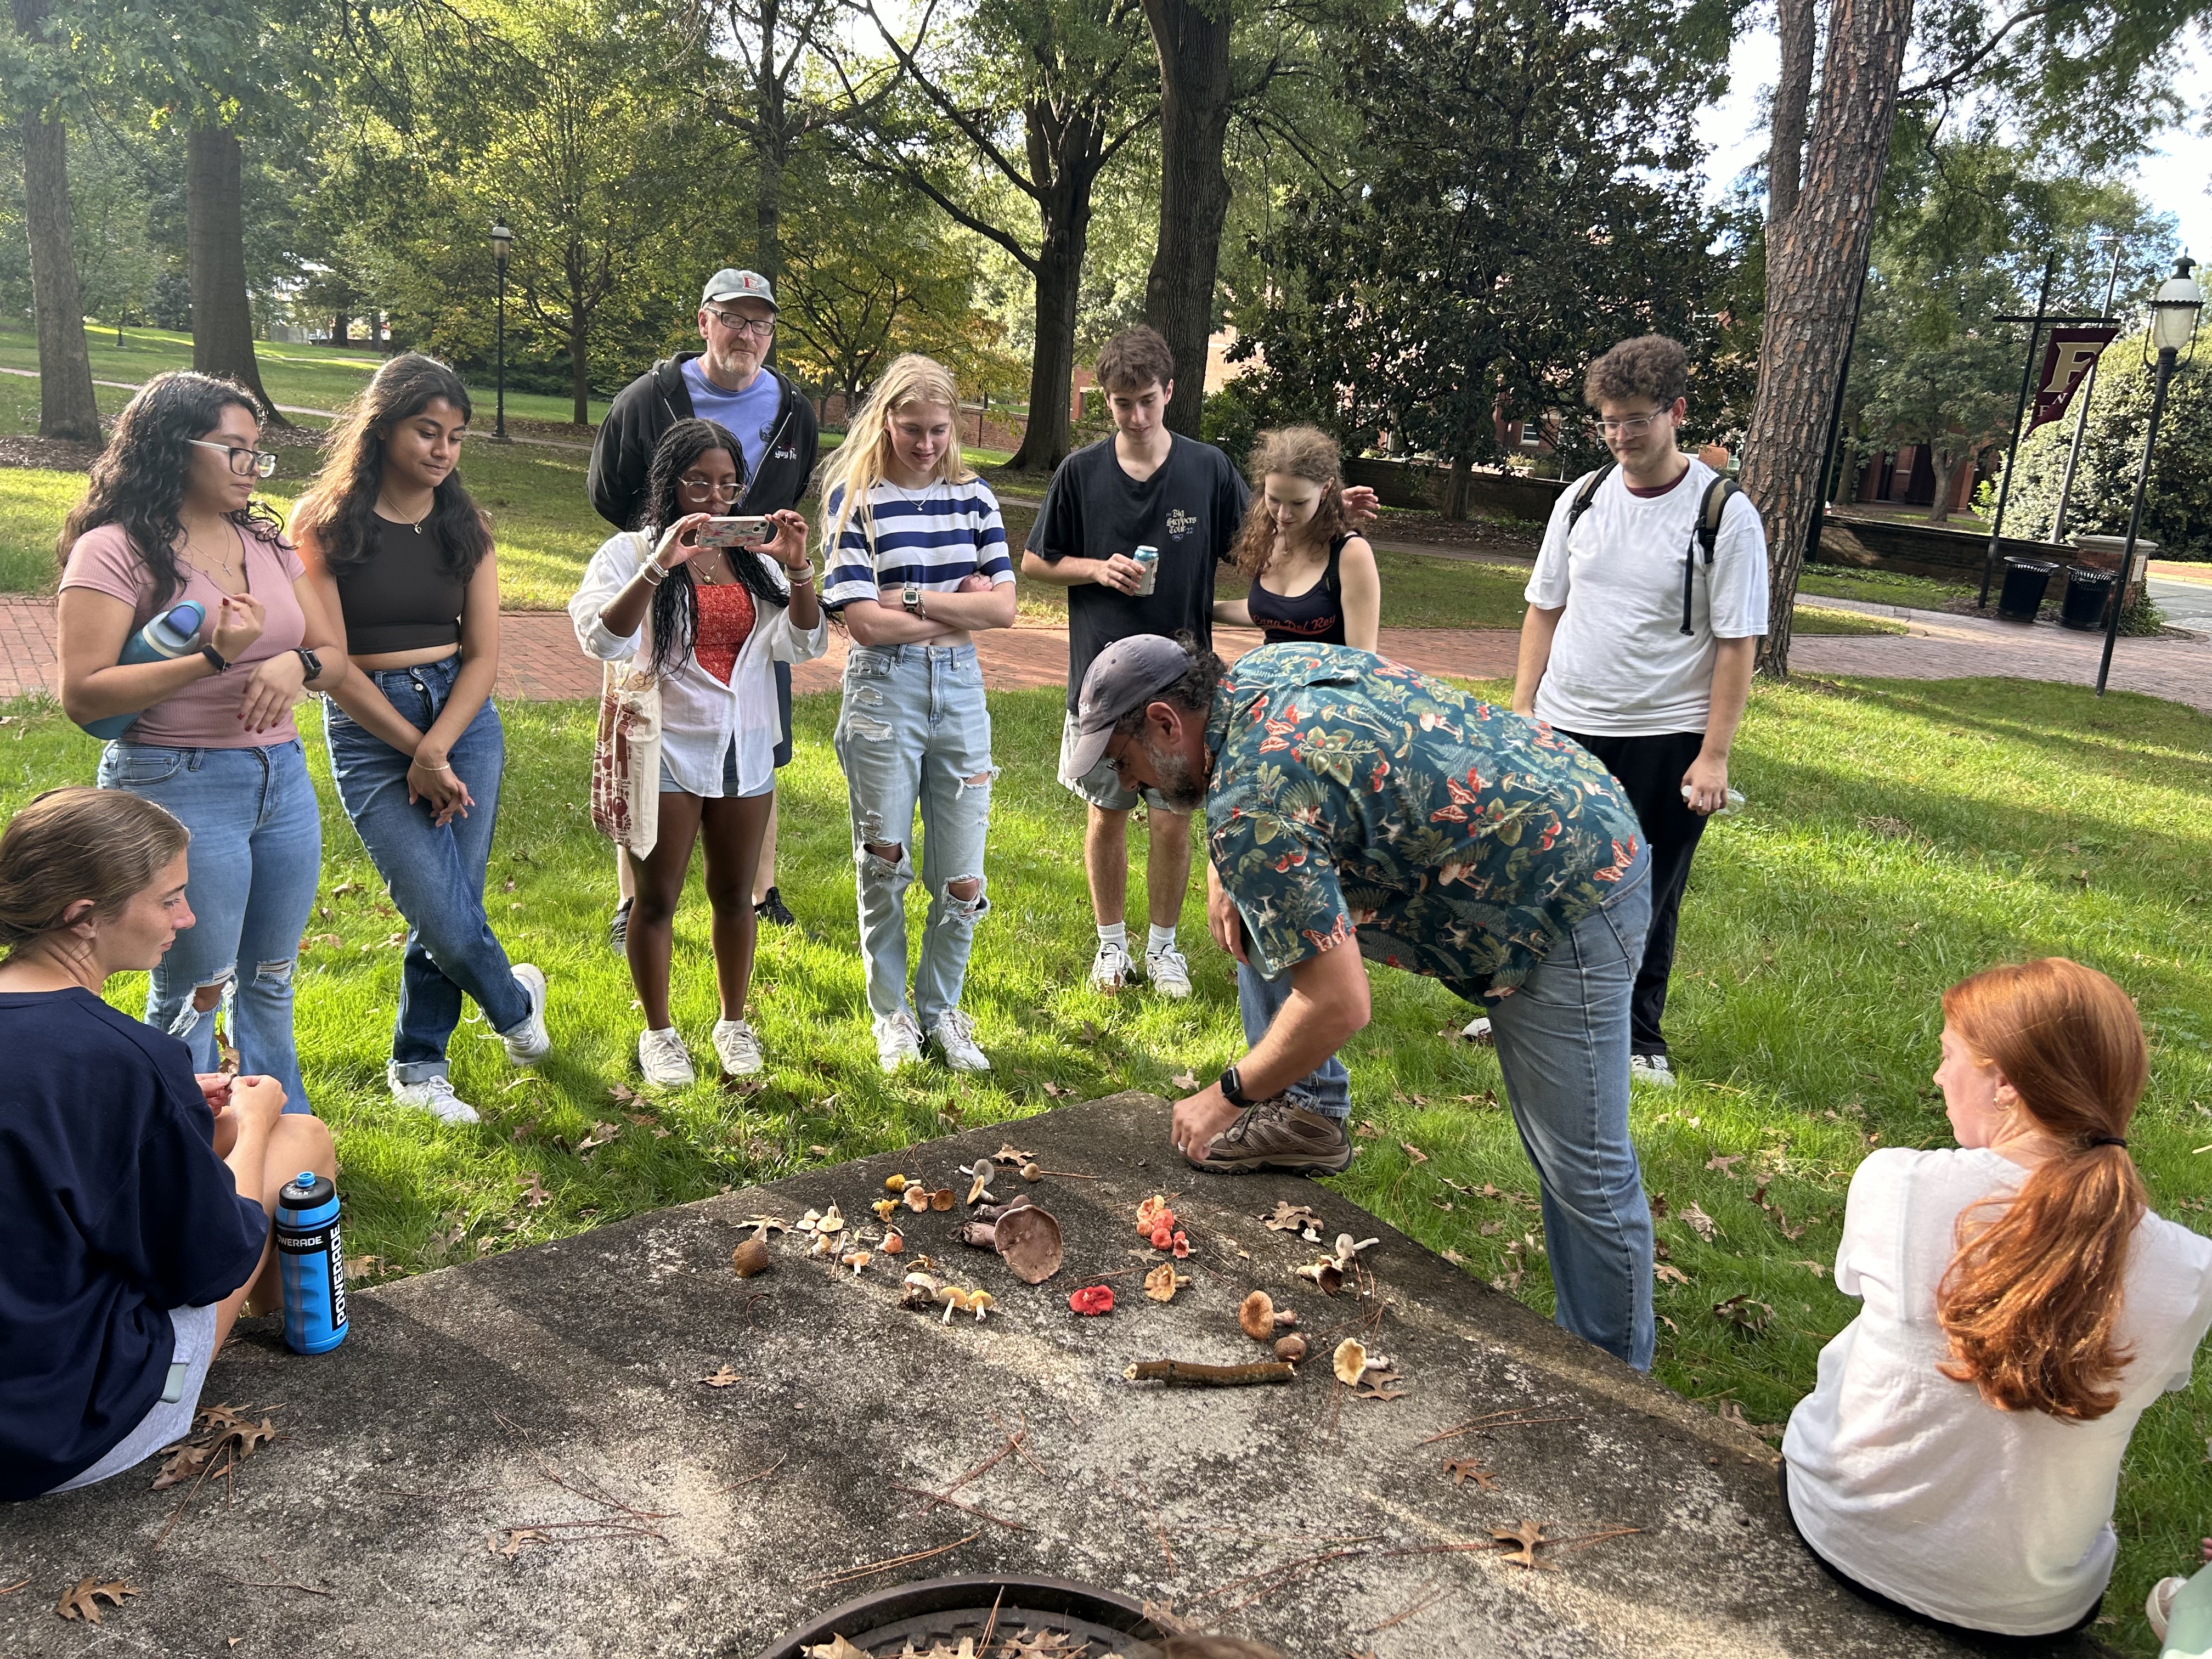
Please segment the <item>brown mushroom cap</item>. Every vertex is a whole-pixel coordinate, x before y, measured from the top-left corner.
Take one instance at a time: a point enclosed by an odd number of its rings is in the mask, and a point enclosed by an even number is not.
[[[1255,1291],[1247,1297],[1240,1306],[1238,1318],[1240,1328],[1247,1335],[1255,1340],[1268,1340],[1274,1335],[1274,1321],[1272,1300],[1264,1291]]]
[[[951,1188],[942,1188],[932,1193],[929,1199],[930,1208],[939,1212],[950,1211],[957,1200]]]
[[[1063,1266],[1064,1254],[1060,1228],[1055,1218],[1041,1207],[1032,1205],[1006,1211],[993,1226],[995,1248],[1016,1276],[1025,1283],[1033,1285],[1052,1277]]]
[[[750,1278],[767,1270],[771,1266],[771,1255],[769,1247],[762,1237],[757,1236],[741,1242],[732,1252],[731,1261],[733,1270],[739,1278]]]
[[[918,1212],[925,1212],[932,1208],[932,1197],[928,1190],[918,1185],[910,1185],[902,1191],[902,1199],[908,1209]]]
[[[1279,1339],[1274,1345],[1274,1352],[1278,1359],[1293,1363],[1302,1360],[1307,1356],[1308,1346],[1304,1338],[1296,1334],[1290,1334]]]

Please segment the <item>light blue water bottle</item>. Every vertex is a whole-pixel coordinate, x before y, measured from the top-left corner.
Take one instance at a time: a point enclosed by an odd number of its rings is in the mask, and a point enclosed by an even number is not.
[[[198,648],[198,635],[206,617],[203,605],[194,601],[185,601],[158,615],[128,639],[118,664],[128,665],[173,659]],[[142,711],[117,714],[80,725],[88,734],[105,740],[119,738]]]
[[[333,1182],[312,1171],[304,1171],[280,1189],[274,1237],[279,1256],[286,1343],[295,1351],[307,1355],[328,1352],[343,1341],[347,1329],[343,1260],[338,1221],[339,1206]]]

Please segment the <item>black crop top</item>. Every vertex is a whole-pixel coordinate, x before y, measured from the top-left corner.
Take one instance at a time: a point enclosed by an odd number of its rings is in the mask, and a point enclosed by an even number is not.
[[[1257,579],[1253,580],[1248,598],[1248,610],[1253,624],[1263,630],[1266,643],[1297,642],[1346,643],[1346,623],[1340,594],[1340,560],[1341,550],[1351,538],[1346,533],[1332,539],[1323,575],[1309,588],[1296,595],[1282,595],[1266,589]]]
[[[372,515],[371,525],[376,543],[367,559],[335,573],[347,630],[347,651],[349,655],[380,654],[459,644],[465,585],[449,574],[439,538],[430,531]]]

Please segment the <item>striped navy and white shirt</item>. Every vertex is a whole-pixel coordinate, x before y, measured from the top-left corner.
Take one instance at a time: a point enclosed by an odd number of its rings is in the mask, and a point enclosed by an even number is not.
[[[922,492],[911,492],[881,480],[869,491],[873,536],[858,507],[846,520],[827,573],[822,603],[832,611],[859,599],[878,599],[880,589],[915,582],[924,591],[951,592],[968,575],[981,573],[996,585],[1015,581],[998,502],[989,486],[978,478],[957,485],[939,481]],[[844,493],[840,488],[828,498],[828,521],[834,525]]]

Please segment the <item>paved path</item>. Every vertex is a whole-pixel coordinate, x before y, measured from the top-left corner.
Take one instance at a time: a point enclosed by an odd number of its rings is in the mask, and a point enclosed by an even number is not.
[[[1825,598],[1821,605],[1901,620],[1906,634],[1869,636],[1802,635],[1793,645],[1792,666],[1800,672],[1920,679],[1991,677],[2093,684],[2102,637],[2041,623],[2031,626]],[[597,696],[599,668],[580,653],[565,612],[507,612],[504,618],[500,694],[526,699],[574,699]],[[2173,699],[2212,714],[2212,640],[2121,640],[2110,682],[2116,688]],[[1385,629],[1380,640],[1383,653],[1425,672],[1475,678],[1510,677],[1517,643],[1516,629]],[[52,600],[27,596],[0,596],[0,697],[56,691]],[[978,647],[988,685],[999,690],[1064,685],[1067,660],[1065,628],[1026,624],[981,636]],[[793,687],[803,692],[836,688],[847,641],[834,630],[826,657],[797,668]],[[1253,629],[1220,629],[1215,643],[1232,660],[1260,642]]]

